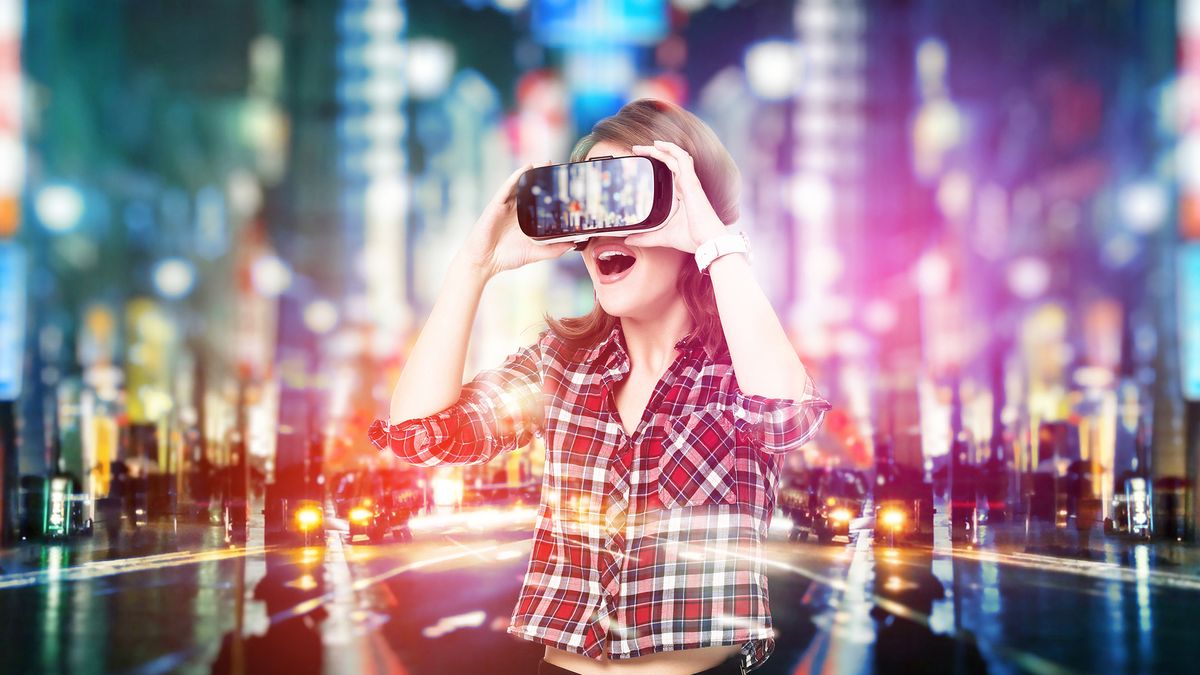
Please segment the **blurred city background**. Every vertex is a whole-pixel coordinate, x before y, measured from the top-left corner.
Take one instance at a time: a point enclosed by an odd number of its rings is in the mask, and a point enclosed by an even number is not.
[[[541,440],[483,466],[415,470],[371,448],[365,429],[386,413],[392,388],[456,249],[502,180],[524,162],[561,161],[594,123],[639,96],[674,100],[712,125],[743,173],[742,225],[754,245],[754,270],[832,409],[818,438],[788,459],[768,554],[779,647],[762,672],[903,670],[978,672],[1183,671],[1200,589],[1200,207],[1200,1],[1194,0],[344,0],[0,1],[0,615],[7,617],[0,669],[9,672],[529,672],[541,649],[503,634],[526,564],[541,475]],[[544,310],[557,316],[586,314],[594,299],[583,260],[571,254],[495,277],[481,301],[466,376],[533,341]]]

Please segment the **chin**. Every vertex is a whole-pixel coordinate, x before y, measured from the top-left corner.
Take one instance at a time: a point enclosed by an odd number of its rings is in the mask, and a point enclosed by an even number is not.
[[[653,247],[640,250],[642,260],[623,278],[613,283],[603,285],[598,279],[599,273],[592,264],[587,265],[598,303],[605,312],[612,316],[642,319],[650,319],[670,305],[677,293],[678,263],[664,255],[665,250]]]
[[[601,287],[597,292],[597,302],[606,313],[619,318],[625,317],[632,318],[647,318],[655,313],[654,307],[658,306],[661,294],[652,289],[630,285],[622,289]]]
[[[602,302],[599,303],[604,312],[612,316],[619,318],[631,318],[636,316],[639,312],[637,307],[630,306],[630,304],[625,302],[619,302],[615,303],[611,301],[607,302]]]

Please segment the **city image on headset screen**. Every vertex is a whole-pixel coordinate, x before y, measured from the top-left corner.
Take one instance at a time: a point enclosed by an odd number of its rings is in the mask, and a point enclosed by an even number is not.
[[[523,173],[517,188],[518,219],[525,234],[536,239],[569,238],[573,235],[650,229],[663,222],[670,205],[671,188],[669,168],[646,157],[627,157],[598,159],[533,168]]]

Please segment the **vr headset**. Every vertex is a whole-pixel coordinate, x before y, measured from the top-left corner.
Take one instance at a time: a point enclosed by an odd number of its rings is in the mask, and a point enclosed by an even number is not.
[[[538,244],[574,241],[576,250],[582,250],[592,236],[622,236],[655,230],[663,226],[673,212],[673,182],[671,170],[658,159],[637,155],[617,157],[605,156],[582,161],[536,167],[528,170],[520,177],[516,189],[516,212],[522,232]]]

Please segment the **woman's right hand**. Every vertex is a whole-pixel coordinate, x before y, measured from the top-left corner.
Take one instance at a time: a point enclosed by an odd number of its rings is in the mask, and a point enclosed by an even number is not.
[[[494,195],[473,227],[458,254],[460,261],[489,278],[502,271],[517,268],[533,262],[555,258],[574,248],[574,242],[562,242],[544,245],[535,243],[521,231],[516,214],[516,185],[523,173],[534,167],[534,163],[527,163],[512,173]]]

